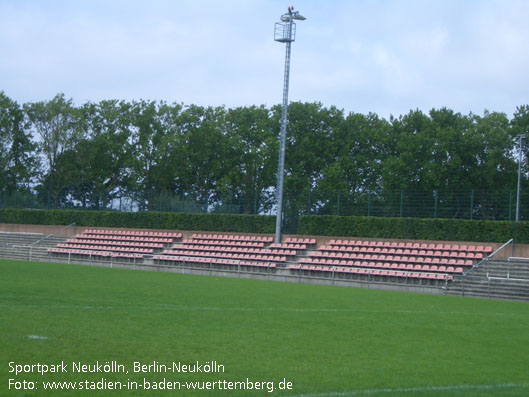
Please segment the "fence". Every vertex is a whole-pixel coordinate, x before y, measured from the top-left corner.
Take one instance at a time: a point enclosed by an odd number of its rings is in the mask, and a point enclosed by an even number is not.
[[[327,215],[391,217],[436,218],[451,218],[477,220],[514,220],[516,213],[516,190],[477,190],[455,191],[445,190],[423,191],[384,191],[364,192],[318,191],[291,192],[287,190],[284,197],[285,223],[295,224],[299,216],[304,214],[319,215]],[[83,206],[80,202],[65,201],[57,203],[47,202],[39,202],[36,196],[30,193],[0,193],[0,208],[74,209],[112,210],[129,212],[146,211],[200,213],[256,214],[275,215],[275,201],[273,191],[266,191],[249,198],[244,198],[234,193],[221,197],[212,194],[207,200],[196,199],[190,194],[181,194],[152,192],[144,195],[141,200],[124,194],[118,197],[114,197],[106,202]],[[529,192],[521,191],[520,220],[529,220],[529,206],[522,204],[529,203]]]

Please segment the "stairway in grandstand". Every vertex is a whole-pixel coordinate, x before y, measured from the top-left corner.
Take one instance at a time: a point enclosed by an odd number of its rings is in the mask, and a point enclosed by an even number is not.
[[[48,248],[53,247],[65,240],[65,237],[53,236],[47,236],[41,233],[11,232],[0,232],[0,257],[24,260],[43,261],[48,259]]]
[[[529,301],[529,258],[525,259],[520,258],[518,259],[484,261],[479,267],[475,268],[465,276],[455,277],[453,281],[449,286],[447,293],[448,295],[465,296]]]

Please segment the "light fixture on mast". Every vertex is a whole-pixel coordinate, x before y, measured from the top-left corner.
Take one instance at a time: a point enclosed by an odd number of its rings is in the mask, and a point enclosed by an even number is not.
[[[294,7],[290,6],[287,13],[283,14],[280,18],[281,22],[275,23],[274,40],[282,43],[286,43],[283,94],[281,122],[280,142],[277,181],[277,208],[275,238],[275,243],[279,245],[281,238],[281,228],[283,208],[283,194],[284,172],[284,166],[286,139],[286,132],[289,84],[291,49],[291,43],[295,40],[296,24],[292,21],[297,20],[305,20],[306,18],[299,14],[299,11],[294,11]]]

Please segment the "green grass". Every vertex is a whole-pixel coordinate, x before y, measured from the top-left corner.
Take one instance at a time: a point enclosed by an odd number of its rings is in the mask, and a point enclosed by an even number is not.
[[[71,265],[0,260],[0,395],[229,395],[289,395],[340,396],[356,395],[451,396],[524,396],[529,395],[529,304],[523,303],[392,292],[112,269]],[[143,380],[212,381],[274,381],[276,387],[283,378],[293,383],[291,391],[184,391],[163,393],[151,390],[84,392],[43,392],[42,381],[98,381],[102,378],[125,382],[129,379],[143,384]],[[101,362],[114,360],[125,366],[130,374],[18,374],[9,373],[9,362],[20,364],[53,364],[63,361],[71,368],[72,362],[91,364],[97,360]],[[133,362],[151,363],[155,360],[160,363],[171,362],[194,363],[214,360],[225,366],[225,372],[211,374],[133,373]],[[25,393],[8,390],[8,379],[36,381],[39,390]],[[30,339],[30,334],[47,339]]]

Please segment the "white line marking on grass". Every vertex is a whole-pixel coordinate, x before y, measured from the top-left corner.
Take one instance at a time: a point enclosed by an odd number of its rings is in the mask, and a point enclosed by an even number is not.
[[[78,305],[74,304],[66,305],[34,304],[25,305],[23,304],[0,304],[1,308],[38,308],[61,309],[109,310],[119,309],[136,310],[145,310],[149,311],[156,310],[195,311],[234,312],[257,312],[314,313],[365,313],[388,314],[408,314],[415,315],[419,314],[438,315],[488,316],[496,316],[529,318],[529,314],[492,312],[462,312],[454,311],[444,312],[428,311],[398,310],[345,309],[321,308],[288,308],[280,307],[274,308],[270,307],[260,308],[228,307],[197,306],[183,305],[155,304],[146,306],[132,305]]]
[[[29,335],[27,336],[29,339],[38,340],[48,340],[49,338],[45,336],[35,335]]]
[[[421,387],[399,388],[369,389],[357,390],[338,392],[310,393],[291,395],[288,397],[340,397],[364,395],[389,394],[402,393],[432,392],[453,391],[476,390],[490,390],[497,389],[520,388],[528,388],[529,384],[526,383],[522,384],[516,384],[509,383],[505,384],[481,385],[463,385],[441,386],[427,386]]]

